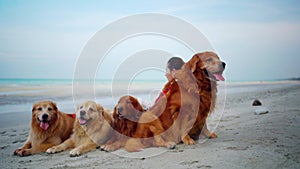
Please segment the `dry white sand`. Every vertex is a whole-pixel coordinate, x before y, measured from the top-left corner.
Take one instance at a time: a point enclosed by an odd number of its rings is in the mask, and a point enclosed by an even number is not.
[[[160,152],[161,154],[146,158],[135,158],[123,157],[127,155],[123,150],[117,151],[118,155],[97,150],[78,157],[69,158],[68,151],[51,155],[45,153],[24,157],[12,156],[13,151],[24,143],[27,137],[29,131],[30,113],[30,107],[28,107],[28,113],[23,113],[13,112],[0,114],[0,168],[117,168],[146,168],[180,168],[184,169],[189,168],[294,168],[300,168],[300,84],[299,82],[282,82],[278,83],[261,84],[257,83],[253,84],[228,84],[227,89],[228,93],[226,97],[226,102],[222,117],[215,131],[219,137],[215,139],[200,139],[196,145],[179,145],[173,150],[167,150],[163,148],[157,148],[146,150],[150,153],[155,153]],[[260,99],[265,107],[271,111],[267,114],[261,115],[255,115],[251,104],[254,99]],[[11,102],[18,98],[21,100],[29,97],[28,94],[24,94],[17,96],[7,96]],[[61,100],[70,99],[69,93],[64,96],[59,97],[55,97]],[[35,101],[37,98],[33,98],[27,102]],[[70,87],[67,87],[65,91],[70,92]],[[2,108],[10,109],[3,104]],[[130,155],[137,157],[138,153]],[[7,89],[2,88],[1,91],[7,91]],[[2,110],[2,112],[8,112],[8,110]],[[5,101],[1,99],[1,104]],[[38,95],[39,98],[45,98]],[[64,104],[59,106],[63,108]]]

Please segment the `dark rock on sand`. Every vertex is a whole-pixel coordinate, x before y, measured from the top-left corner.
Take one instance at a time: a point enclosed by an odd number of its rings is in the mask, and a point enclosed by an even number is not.
[[[262,105],[261,101],[260,101],[257,99],[255,99],[252,104],[252,106],[261,106]]]

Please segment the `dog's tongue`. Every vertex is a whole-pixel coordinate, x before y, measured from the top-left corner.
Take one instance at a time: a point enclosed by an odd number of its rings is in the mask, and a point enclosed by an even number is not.
[[[47,130],[49,127],[49,123],[47,122],[40,122],[40,126],[43,130]]]
[[[220,74],[213,74],[217,80],[224,81],[226,79]]]
[[[79,122],[81,125],[86,123],[86,120],[80,119],[79,118]]]

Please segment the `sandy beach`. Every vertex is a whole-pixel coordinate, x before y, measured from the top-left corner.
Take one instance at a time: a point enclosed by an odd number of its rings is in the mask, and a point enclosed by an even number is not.
[[[162,168],[186,169],[189,168],[229,168],[300,168],[300,108],[299,104],[300,96],[300,81],[283,81],[281,82],[230,83],[225,84],[226,90],[219,90],[220,95],[218,107],[209,119],[208,125],[211,130],[217,133],[218,138],[214,139],[209,139],[201,138],[196,145],[178,145],[174,150],[169,150],[162,148],[151,148],[139,154],[134,153],[130,154],[121,149],[113,153],[109,153],[97,150],[78,157],[69,157],[69,151],[49,155],[45,153],[24,157],[13,156],[13,151],[25,142],[29,132],[29,126],[31,115],[31,107],[33,103],[39,100],[49,99],[57,102],[59,109],[70,114],[74,111],[74,105],[72,95],[72,85],[42,86],[1,86],[0,91],[0,160],[1,168],[108,168],[115,169],[126,168],[139,169]],[[110,87],[100,86],[96,90],[97,96],[96,101],[100,103],[107,108],[113,108],[114,104],[114,100],[109,95]],[[151,98],[148,93],[154,93],[160,85],[140,85],[139,90],[133,90],[137,96]],[[261,115],[255,115],[252,103],[253,99],[258,99],[262,101],[263,106],[269,109],[269,113]],[[87,96],[80,99],[83,100],[91,98]],[[118,94],[123,94],[119,90]]]

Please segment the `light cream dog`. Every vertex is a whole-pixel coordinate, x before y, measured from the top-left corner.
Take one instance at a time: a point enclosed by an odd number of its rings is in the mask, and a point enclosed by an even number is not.
[[[73,134],[72,134],[71,138],[67,140],[63,143],[57,146],[55,146],[47,150],[47,153],[55,153],[63,151],[69,148],[74,148],[70,152],[70,157],[78,156],[83,154],[98,149],[96,148],[105,143],[110,137],[112,130],[113,121],[111,113],[104,110],[102,106],[92,101],[88,101],[78,106],[76,113],[77,118],[74,124]]]

